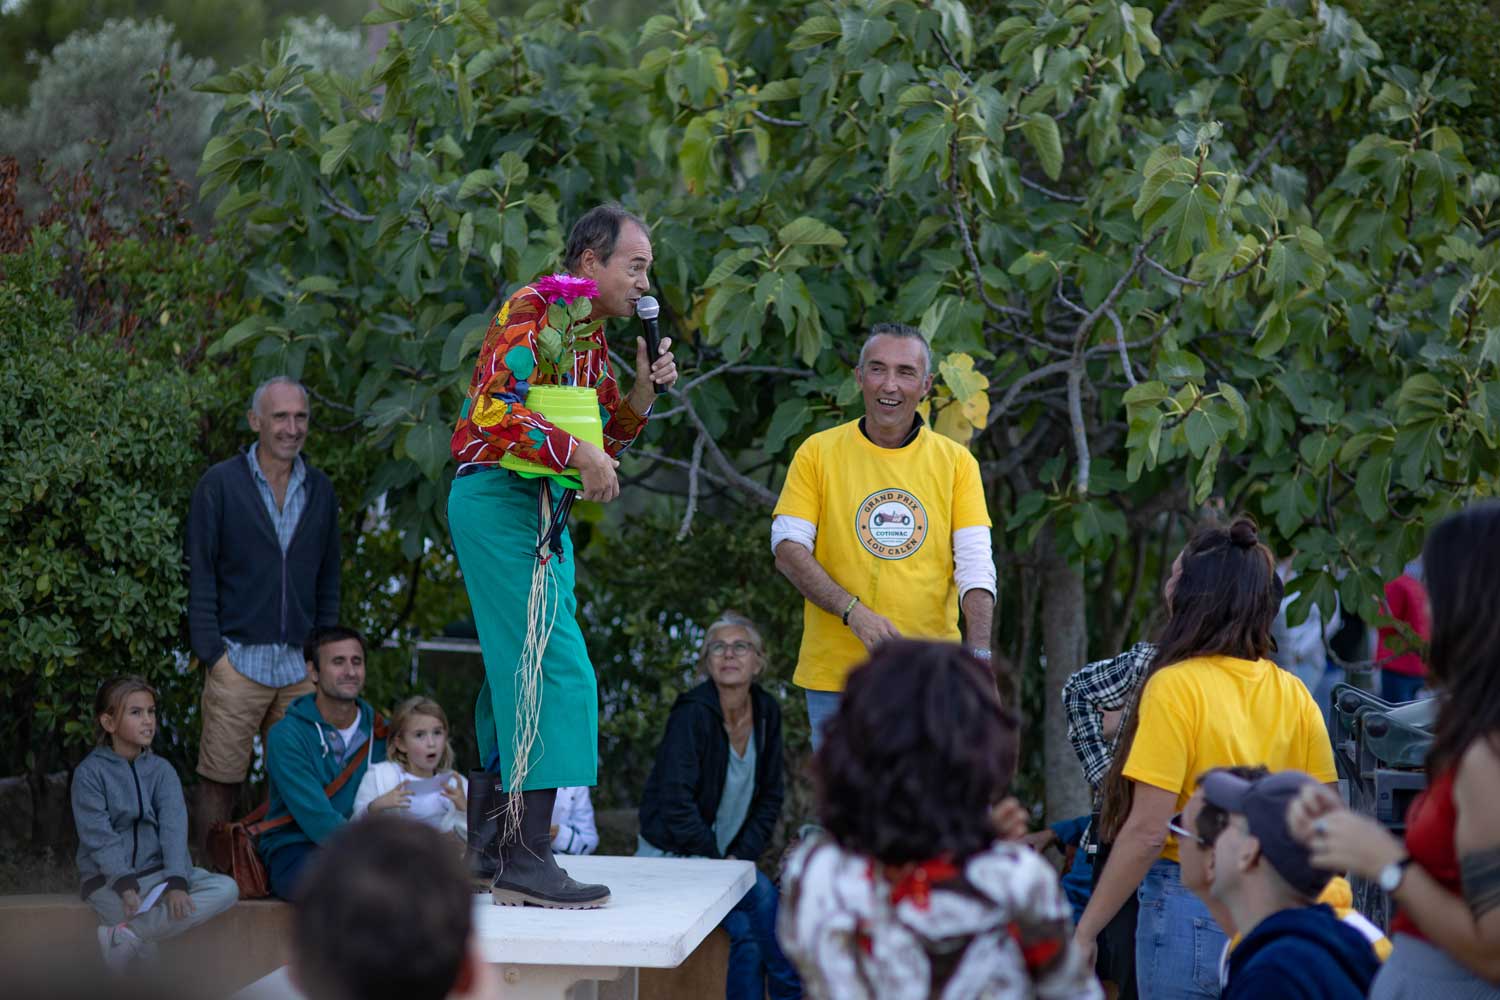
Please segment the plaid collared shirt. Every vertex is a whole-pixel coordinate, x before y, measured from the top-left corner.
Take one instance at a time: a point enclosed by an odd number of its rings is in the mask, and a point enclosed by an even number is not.
[[[1125,710],[1157,653],[1156,644],[1140,642],[1110,659],[1092,662],[1070,676],[1064,686],[1062,694],[1068,725],[1068,735],[1097,801],[1100,785],[1108,771],[1125,721],[1123,717],[1113,737],[1106,739],[1103,733],[1101,712]],[[1081,837],[1079,850],[1092,857],[1097,849],[1092,821]]]
[[[1101,712],[1123,710],[1156,655],[1156,645],[1148,642],[1140,642],[1111,659],[1092,662],[1070,676],[1063,688],[1062,695],[1068,726],[1068,735],[1090,785],[1096,792],[1110,766],[1119,731],[1107,741],[1103,733]]]
[[[243,644],[226,639],[226,652],[234,669],[243,676],[264,686],[280,688],[301,682],[306,676],[306,667],[301,646],[281,643]],[[258,462],[256,443],[249,448],[249,457],[253,481],[269,515],[284,557],[306,505],[306,465],[300,455],[294,460],[282,505],[278,508],[274,493]]]

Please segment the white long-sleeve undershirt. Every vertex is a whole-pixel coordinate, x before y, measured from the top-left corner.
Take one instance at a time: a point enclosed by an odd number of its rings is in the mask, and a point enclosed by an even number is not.
[[[971,589],[983,589],[994,595],[996,591],[996,574],[992,550],[991,530],[981,525],[956,529],[953,533],[954,577],[960,597]],[[813,553],[818,528],[813,522],[790,515],[777,515],[773,520],[771,531],[771,546],[773,554],[782,541],[794,541]]]

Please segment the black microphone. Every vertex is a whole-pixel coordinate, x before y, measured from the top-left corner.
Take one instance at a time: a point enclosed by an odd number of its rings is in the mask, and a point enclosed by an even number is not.
[[[636,313],[642,324],[644,338],[648,353],[648,361],[653,364],[660,358],[660,336],[658,324],[659,304],[653,296],[643,296],[636,301]],[[653,383],[653,387],[658,394],[664,393],[667,387]]]

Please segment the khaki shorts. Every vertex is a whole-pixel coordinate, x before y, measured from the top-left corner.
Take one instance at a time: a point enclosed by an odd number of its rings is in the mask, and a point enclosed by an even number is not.
[[[203,777],[225,784],[237,784],[245,780],[251,763],[254,737],[258,730],[264,744],[270,727],[282,718],[292,701],[315,690],[310,678],[281,688],[262,685],[242,675],[225,659],[206,672],[202,702],[202,731],[197,772]]]

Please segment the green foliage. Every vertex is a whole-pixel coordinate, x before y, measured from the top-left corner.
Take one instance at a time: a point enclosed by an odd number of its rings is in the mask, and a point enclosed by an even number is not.
[[[24,108],[14,112],[0,111],[0,130],[7,136],[6,153],[16,156],[27,176],[39,170],[78,172],[86,166],[107,176],[123,173],[145,147],[164,158],[176,176],[191,177],[208,136],[210,123],[219,105],[217,98],[191,90],[212,72],[212,62],[185,56],[171,26],[163,21],[112,20],[95,29],[77,31],[41,59]],[[45,191],[33,185],[26,199],[34,209],[45,203]],[[133,192],[122,201],[131,208],[139,201]]]
[[[361,73],[369,61],[360,32],[357,28],[341,29],[325,15],[320,14],[314,18],[293,17],[288,20],[285,29],[290,51],[320,71],[356,77]]]
[[[30,229],[34,245],[18,256],[0,258],[5,285],[6,328],[26,332],[6,358],[5,377],[27,383],[0,415],[6,433],[0,459],[14,503],[0,511],[8,550],[20,553],[0,578],[0,619],[26,640],[13,640],[1,694],[7,706],[0,773],[52,768],[83,753],[90,741],[88,714],[94,690],[104,678],[128,669],[144,673],[162,690],[163,731],[157,745],[186,777],[196,763],[200,674],[185,670],[185,583],[180,562],[188,495],[203,469],[240,448],[248,437],[244,417],[253,384],[247,363],[206,358],[209,335],[240,318],[239,245],[193,237],[165,165],[157,163],[141,188],[164,197],[132,214],[113,197],[115,189],[89,172],[60,178],[45,218],[63,220],[50,229]],[[410,556],[385,507],[358,504],[383,457],[337,431],[333,413],[316,406],[308,457],[332,477],[344,512],[343,617],[373,637],[367,694],[386,709],[410,692],[410,650],[401,640],[436,633],[467,613],[455,564],[440,548]],[[462,722],[474,693],[462,685],[463,698],[438,683],[436,692]],[[112,554],[104,560],[89,547],[108,542]],[[66,611],[51,612],[38,587]]]
[[[239,0],[234,4],[204,3],[199,0],[14,0],[0,5],[0,107],[19,107],[25,103],[29,84],[37,77],[38,61],[75,32],[95,30],[108,19],[128,19],[143,22],[159,18],[172,25],[187,54],[223,65],[237,62],[250,54],[260,39],[275,34],[292,15],[329,17],[336,25],[353,26],[369,7],[367,0]]]
[[[44,774],[81,755],[90,743],[92,694],[103,679],[126,670],[146,674],[162,691],[162,735],[157,746],[187,774],[196,756],[198,677],[182,672],[182,532],[187,496],[208,455],[232,446],[234,419],[248,394],[244,366],[203,365],[207,334],[234,320],[239,291],[233,244],[192,237],[181,191],[163,160],[140,161],[131,202],[119,198],[119,181],[91,168],[53,175],[47,210],[31,226],[17,208],[13,172],[0,170],[0,206],[8,219],[0,265],[7,350],[0,364],[7,387],[0,423],[0,464],[4,470],[6,499],[0,502],[0,533],[11,556],[0,576],[0,626],[11,654],[0,677],[5,707],[0,772]]]
[[[25,253],[2,258],[7,294],[0,298],[0,326],[7,330],[7,349],[0,358],[0,426],[7,428],[0,449],[0,533],[8,557],[0,586],[0,642],[6,650],[0,690],[8,706],[4,726],[7,764],[14,767],[56,733],[79,745],[91,740],[89,709],[99,682],[117,673],[136,672],[169,690],[177,684],[177,666],[168,652],[175,643],[186,593],[181,571],[181,516],[193,483],[196,425],[203,408],[203,384],[172,363],[132,358],[108,338],[74,331],[71,303],[51,289],[61,270],[54,234],[42,234]]]
[[[1182,483],[1182,510],[1220,491],[1272,521],[1309,567],[1343,571],[1345,597],[1363,603],[1406,551],[1401,524],[1432,519],[1463,499],[1440,481],[1483,489],[1497,459],[1490,345],[1497,325],[1492,177],[1474,172],[1444,114],[1466,101],[1466,83],[1382,63],[1380,49],[1340,7],[1310,11],[1231,0],[1157,27],[1146,9],[1062,0],[1003,4],[809,3],[776,7],[685,0],[645,23],[636,42],[590,23],[586,5],[556,1],[495,23],[475,4],[411,0],[370,16],[394,28],[378,63],[358,81],[316,73],[282,47],[206,85],[227,107],[203,165],[208,185],[264,236],[251,278],[262,295],[257,315],[222,344],[253,340],[266,368],[315,369],[391,457],[377,484],[402,496],[437,473],[407,442],[441,438],[468,378],[468,350],[499,295],[553,264],[567,220],[604,195],[629,198],[655,222],[660,290],[700,365],[740,359],[787,370],[787,376],[700,381],[689,401],[699,427],[733,455],[763,442],[784,451],[847,405],[847,340],[878,317],[920,322],[939,352],[964,351],[982,361],[993,403],[980,450],[1002,456],[1031,438],[1072,448],[1073,462],[1026,462],[1020,480],[995,484],[995,499],[1033,512],[1011,523],[1025,545],[1054,516],[1070,559],[1104,556],[1144,500]],[[1347,155],[1319,158],[1300,140],[1336,121],[1364,131]],[[439,493],[402,528],[440,540]],[[1435,367],[1448,396],[1428,394],[1410,379]],[[383,87],[379,122],[360,113]],[[1317,448],[1284,448],[1321,433]]]
[[[253,346],[260,369],[301,371],[361,420],[367,445],[388,455],[370,489],[391,496],[410,544],[441,540],[445,470],[430,454],[457,414],[478,332],[505,293],[554,265],[567,223],[596,200],[620,197],[652,221],[658,294],[688,377],[623,470],[659,490],[682,493],[681,462],[698,468],[684,491],[727,490],[751,507],[768,504],[785,461],[805,435],[859,412],[849,369],[862,331],[886,318],[919,324],[939,356],[967,354],[985,381],[990,407],[974,443],[1003,535],[1000,637],[1034,684],[1038,596],[1051,560],[1082,570],[1094,599],[1096,654],[1133,635],[1152,590],[1103,586],[1143,577],[1114,562],[1123,545],[1141,567],[1170,561],[1146,549],[1211,499],[1258,514],[1279,549],[1295,549],[1302,603],[1332,590],[1371,618],[1380,585],[1418,546],[1424,526],[1473,497],[1494,493],[1500,461],[1499,179],[1476,168],[1457,123],[1473,88],[1441,67],[1410,68],[1385,52],[1343,7],[1236,0],[1181,6],[1161,25],[1146,5],[1058,0],[991,2],[678,0],[628,35],[594,22],[588,4],[551,0],[495,21],[475,1],[390,0],[371,17],[392,30],[377,63],[357,80],[315,72],[278,47],[204,86],[226,101],[201,169],[223,212],[253,233],[254,317],[218,342],[221,349]]]
[[[1454,128],[1462,138],[1471,161],[1492,170],[1500,163],[1500,57],[1500,4],[1493,0],[1350,0],[1349,9],[1362,23],[1390,60],[1419,69],[1441,67],[1444,73],[1469,80],[1474,86],[1467,105],[1452,112]],[[1464,44],[1451,44],[1461,38]]]
[[[0,253],[21,248],[21,256],[0,256],[7,330],[27,331],[7,343],[5,378],[27,382],[0,417],[0,455],[15,502],[0,515],[8,551],[21,553],[0,576],[0,622],[12,651],[0,689],[5,705],[0,773],[45,773],[81,756],[91,741],[88,716],[94,690],[104,678],[128,669],[148,675],[162,692],[162,733],[157,745],[187,777],[196,760],[200,674],[186,669],[181,536],[191,487],[207,466],[234,453],[247,440],[245,413],[254,384],[248,357],[208,356],[209,339],[243,318],[242,246],[226,233],[211,241],[193,236],[184,189],[167,160],[146,150],[117,171],[87,161],[76,171],[51,171],[42,210],[21,211],[11,169],[0,170]],[[361,502],[383,456],[346,432],[347,413],[316,402],[308,458],[331,475],[343,509],[344,617],[373,637],[368,694],[386,708],[409,693],[410,650],[405,641],[463,618],[466,607],[456,567],[441,549],[417,549],[390,525],[395,507]],[[332,52],[351,39],[324,24],[312,28]],[[439,691],[461,721],[468,705]],[[170,103],[175,85],[164,79],[156,96]],[[121,121],[122,133],[138,134],[142,122]],[[10,476],[14,463],[26,465],[26,476]],[[107,546],[107,559],[90,546]]]

